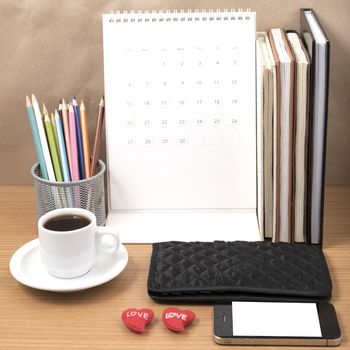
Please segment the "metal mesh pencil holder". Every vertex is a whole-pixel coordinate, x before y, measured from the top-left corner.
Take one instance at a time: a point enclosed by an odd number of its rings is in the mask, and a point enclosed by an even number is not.
[[[55,209],[71,207],[88,209],[95,214],[97,221],[97,225],[104,225],[106,220],[104,186],[104,180],[105,164],[99,159],[96,175],[83,180],[67,182],[55,182],[43,179],[41,176],[40,168],[38,163],[33,166],[31,170],[34,181],[36,196],[37,210],[38,218],[46,213]]]

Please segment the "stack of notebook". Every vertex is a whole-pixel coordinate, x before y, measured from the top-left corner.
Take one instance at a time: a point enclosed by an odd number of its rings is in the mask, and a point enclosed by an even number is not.
[[[326,133],[327,113],[329,58],[329,43],[312,9],[301,9],[301,28],[300,35],[295,31],[285,31],[281,28],[273,28],[267,33],[258,33],[257,40],[257,128],[258,162],[258,214],[260,229],[266,238],[270,238],[274,241],[293,242],[307,242],[322,245],[323,200]]]

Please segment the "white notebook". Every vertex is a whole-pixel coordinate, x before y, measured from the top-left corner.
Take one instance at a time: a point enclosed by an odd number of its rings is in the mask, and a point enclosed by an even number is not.
[[[255,47],[256,25],[255,12],[244,12],[225,11],[217,12],[116,13],[103,15],[103,36],[109,200],[109,222],[120,227],[122,240],[133,242],[178,239],[180,230],[187,240],[235,239],[232,224],[226,229],[213,230],[215,224],[211,225],[210,232],[205,232],[206,220],[212,212],[211,220],[220,213],[227,216],[218,219],[223,224],[237,220],[226,214],[239,212],[245,219],[240,218],[248,233],[243,230],[237,237],[249,239],[257,239],[255,224],[248,225],[246,217],[253,215],[256,219],[256,138],[255,93]],[[177,214],[185,216],[183,228],[179,226]],[[160,232],[151,224],[157,220]],[[165,222],[157,214],[164,214]],[[138,223],[134,222],[136,214]]]

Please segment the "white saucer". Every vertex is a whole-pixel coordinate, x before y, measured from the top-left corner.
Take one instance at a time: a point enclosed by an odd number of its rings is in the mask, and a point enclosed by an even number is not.
[[[91,288],[107,282],[119,275],[126,267],[128,260],[128,253],[125,247],[121,244],[116,255],[110,254],[99,253],[94,266],[89,272],[82,276],[75,278],[67,279],[57,278],[49,274],[41,262],[39,246],[39,240],[35,239],[27,243],[18,249],[13,255],[10,262],[10,271],[13,277],[19,282],[27,286],[38,289],[57,292],[72,292]]]

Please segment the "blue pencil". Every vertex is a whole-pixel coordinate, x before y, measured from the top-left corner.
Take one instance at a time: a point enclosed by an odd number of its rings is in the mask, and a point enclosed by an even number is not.
[[[59,149],[59,153],[61,162],[61,165],[63,176],[64,181],[66,182],[70,181],[70,176],[67,158],[66,149],[63,131],[62,126],[62,122],[56,109],[55,110],[55,123],[58,140]]]
[[[79,109],[76,99],[73,96],[72,102],[74,111],[76,126],[77,141],[78,151],[78,156],[79,170],[81,180],[86,178],[85,172],[83,147],[82,134]]]
[[[40,140],[39,133],[37,128],[36,119],[34,113],[34,111],[32,105],[28,96],[26,96],[26,104],[28,116],[30,123],[31,128],[34,141],[37,155],[42,177],[43,178],[47,180],[48,179],[48,175],[46,167],[45,162],[44,156]]]

